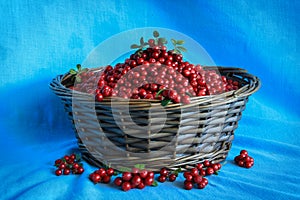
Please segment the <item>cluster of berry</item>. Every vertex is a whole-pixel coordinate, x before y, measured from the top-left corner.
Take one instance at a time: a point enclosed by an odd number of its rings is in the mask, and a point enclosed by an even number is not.
[[[237,164],[238,166],[247,168],[251,168],[254,164],[254,159],[250,156],[249,156],[247,151],[245,150],[241,150],[239,155],[234,158],[234,160]]]
[[[81,159],[79,155],[75,154],[70,154],[72,155],[65,155],[65,156],[61,158],[56,160],[54,164],[57,168],[55,172],[56,175],[59,176],[63,174],[64,175],[68,175],[72,172],[74,174],[82,174],[84,171],[83,165],[80,161]]]

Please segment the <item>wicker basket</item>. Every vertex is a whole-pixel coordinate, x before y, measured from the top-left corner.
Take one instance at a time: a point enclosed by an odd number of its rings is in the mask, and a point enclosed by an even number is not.
[[[221,162],[226,158],[231,146],[234,136],[234,132],[238,125],[242,112],[245,108],[249,96],[258,90],[260,86],[260,80],[256,77],[239,68],[213,67],[209,68],[219,70],[221,75],[239,82],[241,86],[238,90],[228,92],[217,95],[191,98],[191,104],[186,105],[178,104],[169,104],[163,108],[157,100],[133,100],[113,98],[107,98],[102,102],[95,102],[93,95],[90,95],[69,89],[62,84],[62,80],[66,75],[59,75],[51,81],[50,87],[61,100],[70,119],[71,119],[82,155],[87,161],[99,167],[104,165],[110,165],[117,169],[125,167],[131,167],[137,164],[145,164],[147,168],[156,171],[163,166],[173,170],[180,168],[190,168],[195,164],[207,159],[214,162]],[[135,121],[139,128],[133,127],[130,120]],[[161,126],[163,119],[164,121],[163,126]]]

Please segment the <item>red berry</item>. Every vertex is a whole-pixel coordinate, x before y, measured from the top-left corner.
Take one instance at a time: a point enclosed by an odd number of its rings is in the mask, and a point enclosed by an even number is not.
[[[154,172],[150,171],[148,171],[148,173],[147,177],[154,178]]]
[[[199,175],[204,176],[206,176],[206,171],[203,169],[201,169],[199,173]]]
[[[94,172],[98,174],[102,177],[106,175],[106,170],[103,168],[101,168],[97,170]]]
[[[199,190],[200,189],[204,189],[206,187],[205,183],[201,182],[197,184]]]
[[[190,181],[184,181],[184,188],[187,190],[191,190],[193,187],[193,183]]]
[[[216,164],[212,164],[211,166],[215,172],[219,170],[219,166]]]
[[[62,175],[62,170],[61,169],[57,169],[55,172],[56,175],[58,176]]]
[[[199,175],[199,172],[197,168],[192,168],[190,171],[190,172],[193,177]]]
[[[139,174],[141,178],[145,179],[148,175],[148,171],[146,170],[141,170]]]
[[[93,173],[89,175],[89,179],[94,183],[95,183],[95,184],[100,182],[101,180],[101,176],[100,175],[96,173]]]
[[[139,189],[144,189],[146,185],[142,182],[136,187]]]
[[[102,182],[105,183],[109,183],[111,179],[111,176],[106,175],[102,177]]]
[[[193,181],[198,184],[199,183],[202,181],[202,176],[198,175],[193,177]]]
[[[205,183],[206,186],[208,184],[208,180],[207,179],[203,177],[201,182]]]
[[[141,177],[138,175],[134,175],[132,179],[131,180],[131,184],[135,185],[133,186],[138,186],[142,181]]]
[[[57,166],[62,163],[62,160],[61,159],[57,159],[56,161],[55,159],[55,166]]]
[[[162,168],[160,171],[160,175],[162,176],[166,176],[164,177],[168,176],[169,173],[167,169],[166,168]]]
[[[149,176],[147,176],[144,181],[144,184],[147,186],[151,186],[153,184],[154,180],[154,178]]]
[[[114,183],[115,185],[120,186],[121,186],[123,182],[121,177],[117,177],[116,179],[115,177]]]
[[[108,176],[112,176],[114,173],[114,169],[112,168],[110,168],[106,170],[106,172]]]
[[[69,175],[71,171],[69,168],[65,168],[63,171],[64,176],[65,175]]]
[[[204,165],[202,163],[198,163],[196,166],[196,167],[198,170],[202,169]]]
[[[205,167],[209,167],[211,164],[209,160],[205,160],[203,163],[203,164]]]
[[[214,173],[214,169],[212,167],[208,167],[206,170],[206,174],[208,175],[212,175]]]
[[[169,176],[169,180],[170,182],[174,182],[176,180],[177,176],[174,174],[170,174]]]
[[[162,183],[166,181],[166,176],[161,175],[158,177],[158,181]]]
[[[58,168],[61,169],[65,169],[66,168],[66,164],[62,163],[61,163]]]
[[[132,174],[129,172],[123,172],[122,177],[123,180],[126,181],[130,181],[132,177]]]
[[[131,184],[128,182],[123,182],[122,185],[122,189],[123,191],[127,191],[131,189]]]
[[[74,163],[72,166],[73,169],[76,169],[80,166],[79,165],[78,163]]]
[[[84,168],[81,166],[79,166],[75,171],[76,174],[82,174],[84,172]]]

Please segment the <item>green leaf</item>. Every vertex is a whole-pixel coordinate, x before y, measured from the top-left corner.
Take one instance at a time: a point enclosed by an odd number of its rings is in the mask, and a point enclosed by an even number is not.
[[[215,171],[214,174],[217,175],[218,175],[219,171]]]
[[[181,51],[186,52],[187,50],[187,49],[181,46],[177,46],[176,48]]]
[[[82,80],[79,76],[76,76],[76,80],[75,78],[76,82],[80,83]]]
[[[161,101],[161,105],[164,106],[168,105],[171,101],[171,99],[164,99]]]
[[[133,44],[129,47],[132,49],[140,48],[142,46],[140,46],[136,44]]]
[[[122,168],[120,168],[119,171],[124,172],[130,172],[132,170],[130,168],[124,167]]]
[[[142,36],[140,39],[140,45],[143,46],[145,42],[144,43],[144,38]]]
[[[178,175],[182,170],[183,169],[179,168],[173,172],[177,177]]]
[[[156,93],[156,97],[158,97],[164,90],[168,90],[166,89],[162,89],[160,90]]]
[[[171,39],[172,44],[175,46],[176,46],[177,42],[175,39]]]
[[[159,35],[158,31],[154,31],[153,34],[153,35],[155,38],[159,37]]]
[[[151,186],[156,187],[158,186],[157,180],[156,182],[155,180]]]
[[[79,64],[77,64],[76,67],[79,72],[81,69],[81,65]]]
[[[164,38],[158,38],[158,43],[165,44],[167,44],[167,40]]]
[[[178,40],[177,39],[176,44],[181,45],[182,45],[184,44],[184,40]]]
[[[69,72],[72,76],[73,75],[77,74],[76,70],[72,69],[71,68]]]
[[[137,164],[133,166],[136,168],[139,169],[145,169],[145,165],[143,164]]]

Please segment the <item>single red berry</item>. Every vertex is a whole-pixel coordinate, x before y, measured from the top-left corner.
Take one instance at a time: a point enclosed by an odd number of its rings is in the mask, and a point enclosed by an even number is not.
[[[166,181],[166,176],[161,175],[158,177],[158,181],[162,183]]]
[[[112,168],[110,168],[106,170],[106,174],[109,176],[112,176],[114,173],[114,169]]]
[[[206,187],[205,183],[201,182],[197,184],[199,190],[200,189],[204,189]]]
[[[111,179],[111,176],[106,175],[102,177],[102,182],[105,183],[109,183]]]
[[[144,189],[146,185],[142,182],[136,187],[139,189]]]
[[[69,168],[65,168],[63,171],[64,176],[65,175],[69,175],[71,171]]]
[[[131,185],[130,182],[123,182],[122,185],[122,189],[123,191],[127,191],[131,189]]]
[[[170,182],[174,182],[176,180],[177,176],[174,174],[170,174],[169,176],[169,180]]]
[[[132,173],[130,172],[123,172],[122,177],[123,181],[130,181],[132,177]]]
[[[61,159],[57,159],[56,161],[55,159],[55,166],[57,166],[62,163],[62,160]]]
[[[241,167],[243,167],[245,163],[243,162],[245,161],[240,160],[239,162],[238,160],[238,165]]]
[[[74,173],[78,174],[82,174],[84,172],[84,168],[81,166],[80,166],[75,170],[76,172]]]
[[[240,155],[248,155],[248,152],[245,150],[241,150],[240,153]]]
[[[100,175],[96,173],[93,173],[89,175],[89,179],[95,184],[100,182],[101,180],[101,179]]]
[[[205,183],[206,186],[208,184],[208,180],[204,177],[203,177],[201,182]]]
[[[197,169],[199,170],[203,168],[204,167],[203,163],[198,163],[196,166]]]
[[[211,164],[209,160],[205,160],[203,163],[203,164],[205,167],[209,167]]]
[[[150,171],[148,171],[148,173],[147,177],[154,178],[154,172]]]
[[[73,169],[77,169],[80,165],[78,163],[74,163],[72,166]]]
[[[143,171],[142,169],[139,173],[140,177],[144,179],[148,176],[148,171],[144,169]]]
[[[75,161],[76,159],[76,155],[75,154],[71,154],[69,157]]]
[[[131,180],[131,184],[135,185],[133,186],[138,186],[142,181],[141,177],[138,175],[134,175],[132,179]]]
[[[56,175],[58,176],[62,175],[62,170],[61,169],[57,169],[55,172]]]
[[[253,163],[251,162],[247,162],[244,164],[245,168],[251,168],[253,165]]]
[[[203,169],[201,169],[199,173],[199,175],[204,176],[206,176],[206,171]]]
[[[153,184],[154,180],[154,178],[149,176],[147,176],[144,181],[144,184],[147,186],[151,186]]]
[[[114,183],[115,185],[120,186],[121,186],[123,182],[121,177],[117,177],[116,179],[115,177]]]
[[[101,168],[97,170],[94,172],[98,174],[102,177],[106,175],[106,170],[103,168]]]
[[[64,158],[67,162],[68,161],[70,157],[67,155],[65,155]]]
[[[61,169],[65,169],[66,168],[66,164],[65,163],[61,163],[58,168]]]
[[[206,170],[206,174],[208,175],[212,175],[214,173],[214,169],[212,167],[208,167]]]
[[[199,175],[199,172],[197,168],[192,168],[190,171],[190,172],[193,177]]]
[[[193,177],[191,173],[189,172],[184,172],[184,174],[183,174],[186,180],[188,181],[192,181]]]
[[[219,166],[216,164],[212,164],[211,166],[215,172],[219,170]]]
[[[190,181],[184,181],[184,188],[187,190],[191,190],[193,187],[193,183]]]
[[[169,173],[167,169],[166,168],[162,168],[160,171],[160,175],[162,176],[166,176],[164,177],[168,176]]]
[[[199,183],[202,181],[202,176],[198,175],[193,177],[193,181],[198,184]]]

